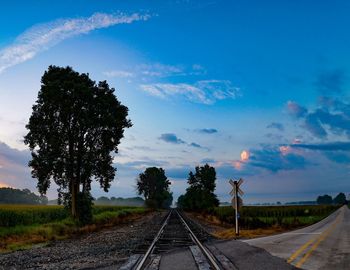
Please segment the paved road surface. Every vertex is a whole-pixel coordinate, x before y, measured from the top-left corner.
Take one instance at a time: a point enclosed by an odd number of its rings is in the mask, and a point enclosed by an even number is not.
[[[251,245],[263,248],[272,254],[287,260],[291,264],[304,269],[325,269],[329,270],[333,269],[337,270],[350,269],[350,211],[348,207],[344,206],[320,222],[308,227],[294,231],[273,236],[258,238],[244,241]]]
[[[240,241],[232,240],[226,241],[215,241],[211,243],[207,243],[207,247],[211,250],[214,248],[218,249],[234,265],[234,269],[241,270],[296,270],[295,267],[287,263],[283,259],[273,256],[263,249],[252,246],[249,245]],[[180,249],[180,250],[168,253],[162,255],[159,270],[197,270],[198,268],[188,248]]]

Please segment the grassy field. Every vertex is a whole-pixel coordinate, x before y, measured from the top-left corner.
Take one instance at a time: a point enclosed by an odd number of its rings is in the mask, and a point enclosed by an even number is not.
[[[147,209],[140,207],[114,206],[93,206],[93,223],[87,226],[81,227],[76,224],[69,216],[68,212],[61,206],[39,206],[17,205],[0,205],[0,252],[5,252],[29,247],[36,244],[58,239],[63,239],[72,235],[95,231],[105,227],[117,224],[131,218],[147,212]]]
[[[269,235],[310,225],[321,220],[340,207],[336,205],[314,205],[310,206],[243,206],[240,210],[240,217],[239,221],[241,233],[242,236],[249,238],[264,235]],[[208,221],[230,229],[217,231],[216,235],[221,238],[231,238],[234,236],[234,232],[233,228],[235,223],[234,209],[229,206],[213,208],[201,216]]]

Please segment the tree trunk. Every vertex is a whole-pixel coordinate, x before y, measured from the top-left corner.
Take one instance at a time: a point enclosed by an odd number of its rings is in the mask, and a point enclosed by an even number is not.
[[[77,210],[77,198],[79,191],[79,184],[75,183],[75,181],[72,181],[71,196],[71,213],[73,218],[76,219],[78,217]]]

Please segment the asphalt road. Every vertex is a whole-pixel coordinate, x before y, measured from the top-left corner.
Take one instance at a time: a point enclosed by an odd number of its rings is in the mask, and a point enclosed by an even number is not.
[[[290,232],[272,236],[253,239],[244,241],[249,244],[266,250],[273,255],[284,259],[288,262],[300,268],[313,270],[314,269],[334,269],[339,270],[346,269],[350,269],[350,211],[347,206],[343,206],[325,219],[311,226]]]

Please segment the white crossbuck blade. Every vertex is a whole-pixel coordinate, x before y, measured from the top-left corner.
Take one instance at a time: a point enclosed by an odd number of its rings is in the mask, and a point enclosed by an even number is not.
[[[239,187],[244,181],[241,177],[237,183],[238,190],[237,191],[242,197],[244,194],[244,193]],[[236,195],[235,194],[235,190],[236,186],[234,181],[230,179],[229,182],[233,187],[233,189],[231,190],[229,194],[232,196]]]

